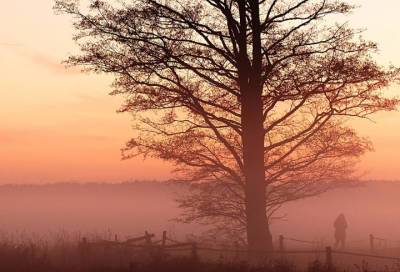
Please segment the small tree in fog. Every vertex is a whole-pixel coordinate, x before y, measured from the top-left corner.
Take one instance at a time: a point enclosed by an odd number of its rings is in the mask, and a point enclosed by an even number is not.
[[[70,63],[86,66],[96,72],[112,73],[116,77],[113,94],[125,95],[126,100],[120,111],[133,113],[137,134],[123,150],[126,157],[143,155],[152,156],[173,162],[188,180],[200,181],[207,185],[210,194],[181,203],[193,213],[193,220],[202,217],[242,220],[250,250],[272,249],[272,241],[269,226],[267,207],[277,207],[285,201],[318,193],[330,187],[332,183],[352,172],[352,162],[370,148],[367,141],[357,136],[354,131],[342,123],[349,117],[365,117],[380,110],[393,110],[399,101],[384,97],[380,91],[397,75],[394,69],[387,70],[377,65],[370,57],[376,46],[359,38],[357,32],[342,24],[329,24],[325,17],[349,14],[353,7],[340,0],[170,0],[90,1],[89,9],[80,9],[76,0],[57,0],[56,10],[74,15],[77,41],[83,53],[70,58]]]

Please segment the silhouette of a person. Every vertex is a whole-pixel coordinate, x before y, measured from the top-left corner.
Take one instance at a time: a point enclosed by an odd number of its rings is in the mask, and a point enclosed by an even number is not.
[[[340,214],[337,218],[334,223],[335,233],[334,232],[335,240],[335,248],[337,248],[340,244],[341,248],[345,248],[346,236],[347,222],[345,217],[344,214]]]

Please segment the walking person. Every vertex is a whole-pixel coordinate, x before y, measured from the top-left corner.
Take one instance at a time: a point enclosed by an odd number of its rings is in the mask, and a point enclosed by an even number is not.
[[[340,214],[337,218],[334,223],[335,233],[334,232],[335,239],[335,243],[334,247],[337,248],[338,248],[340,244],[341,249],[345,247],[346,239],[346,230],[348,226],[347,223],[346,219],[344,215],[345,214]]]

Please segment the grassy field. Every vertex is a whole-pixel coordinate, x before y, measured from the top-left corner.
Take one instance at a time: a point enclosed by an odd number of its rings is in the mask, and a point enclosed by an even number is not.
[[[267,262],[259,266],[251,266],[243,261],[224,260],[212,261],[210,259],[196,260],[189,256],[181,255],[158,257],[140,253],[135,253],[127,254],[126,252],[111,250],[101,249],[91,252],[91,256],[86,259],[82,259],[77,249],[76,245],[68,243],[61,243],[50,247],[45,244],[23,244],[19,245],[3,243],[0,246],[0,271],[15,272],[78,272],[82,271],[89,272],[166,272],[231,272],[259,271],[284,272],[298,271],[295,265],[286,260],[276,260]],[[312,272],[326,271],[326,267],[322,263],[314,262],[305,270]],[[214,257],[218,260],[218,255]]]
[[[114,240],[114,234],[118,234],[119,239],[123,240],[130,236],[140,236],[147,230],[159,235],[166,229],[170,238],[186,241],[188,234],[198,234],[202,229],[196,225],[179,225],[169,220],[180,213],[172,199],[186,188],[164,183],[140,182],[117,184],[68,184],[33,186],[0,186],[0,272],[24,271],[28,272],[123,271],[252,271],[247,264],[247,254],[237,254],[199,250],[199,259],[194,262],[189,249],[185,251],[170,252],[162,258],[135,250],[122,247],[107,248],[101,247],[91,250],[90,255],[83,258],[78,245],[84,235],[89,241]],[[318,247],[289,240],[284,240],[286,249],[306,250],[323,249],[320,253],[278,255],[266,261],[265,265],[253,271],[308,271],[313,272],[326,271],[324,247],[332,244],[332,221],[339,212],[345,211],[350,223],[348,235],[348,250],[370,254],[368,237],[370,233],[385,239],[376,241],[376,254],[388,256],[400,256],[400,242],[398,208],[398,196],[400,192],[400,184],[372,182],[360,187],[337,190],[317,198],[313,198],[287,205],[280,213],[288,215],[284,219],[273,223],[272,228],[276,243],[278,235],[319,242]],[[395,272],[400,271],[398,262],[394,261],[334,254],[333,261],[337,271],[376,271]]]
[[[254,272],[295,272],[299,271],[312,272],[335,272],[344,271],[367,272],[379,271],[386,272],[400,272],[400,263],[396,261],[380,260],[335,254],[333,256],[333,266],[329,270],[326,261],[326,256],[323,251],[318,253],[296,254],[276,254],[267,258],[258,266],[249,265],[247,254],[231,252],[212,252],[199,248],[197,259],[193,257],[189,247],[185,250],[159,252],[157,246],[146,250],[121,246],[99,246],[93,247],[83,253],[79,236],[60,233],[57,239],[51,241],[22,237],[17,242],[14,238],[3,235],[0,241],[0,271],[9,272],[123,272],[184,272]],[[104,237],[93,235],[89,241],[104,241]],[[390,252],[377,252],[377,254],[397,255],[398,251]]]

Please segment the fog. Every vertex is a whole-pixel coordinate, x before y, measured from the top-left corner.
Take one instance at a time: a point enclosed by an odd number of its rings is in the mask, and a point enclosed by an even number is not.
[[[274,232],[296,237],[314,240],[324,240],[328,243],[333,243],[333,223],[339,213],[344,213],[348,222],[347,237],[349,246],[368,246],[368,238],[370,234],[386,240],[378,242],[380,246],[399,246],[400,242],[400,182],[369,182],[361,186],[351,188],[341,189],[337,189],[320,196],[295,202],[289,204],[281,210],[280,214],[287,214],[286,218],[282,221],[277,221],[273,226]]]
[[[184,190],[182,187],[164,184],[143,182],[126,184],[89,184],[85,185],[71,184],[36,186],[0,186],[0,231],[8,235],[30,235],[45,236],[61,232],[76,233],[95,233],[100,234],[115,233],[123,237],[141,235],[145,230],[155,233],[160,233],[165,229],[173,236],[182,238],[191,233],[199,233],[205,228],[194,225],[183,225],[171,220],[179,216],[180,212],[174,200],[179,192]],[[344,213],[349,224],[348,233],[348,243],[352,246],[368,246],[368,237],[370,233],[378,237],[387,239],[385,246],[389,243],[395,243],[398,247],[400,239],[400,183],[392,182],[369,182],[361,186],[335,190],[320,196],[294,202],[286,205],[276,214],[284,218],[273,221],[272,230],[275,239],[281,234],[287,237],[312,241],[323,241],[328,244],[333,242],[333,222],[339,213]]]

